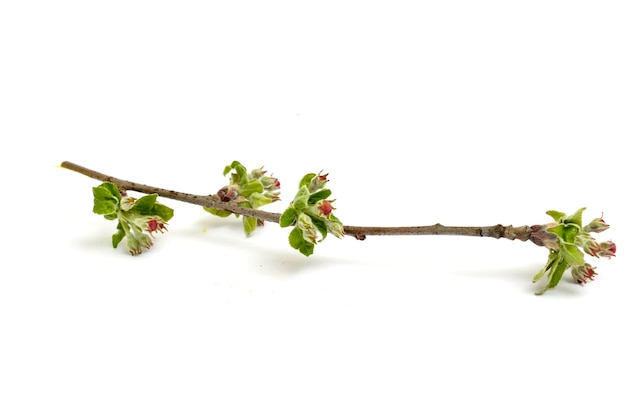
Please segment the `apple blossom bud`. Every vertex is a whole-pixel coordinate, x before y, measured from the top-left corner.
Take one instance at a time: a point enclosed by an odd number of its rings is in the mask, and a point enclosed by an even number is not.
[[[588,235],[584,235],[577,238],[577,245],[579,246],[588,254],[595,257],[599,257],[599,253],[603,250],[602,249],[599,243]]]
[[[616,252],[616,244],[611,241],[606,241],[608,242],[602,242],[599,244],[601,248],[600,252],[597,254],[600,256],[608,258],[615,256]]]
[[[313,193],[323,188],[328,181],[327,178],[328,174],[319,174],[314,177],[311,180],[309,188],[310,192]]]
[[[331,204],[328,200],[323,200],[319,203],[318,207],[320,212],[323,216],[327,216],[332,212],[333,208]]]
[[[607,225],[602,218],[597,218],[593,220],[592,220],[589,224],[585,226],[583,230],[588,233],[592,232],[594,233],[598,233],[602,232],[606,230],[611,226]]]
[[[596,275],[595,268],[587,263],[579,266],[572,267],[572,276],[577,283],[581,285],[586,284],[588,280],[593,280],[595,275]]]

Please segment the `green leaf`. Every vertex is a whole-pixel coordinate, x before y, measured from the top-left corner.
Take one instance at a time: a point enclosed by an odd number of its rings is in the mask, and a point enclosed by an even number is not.
[[[239,190],[239,194],[245,197],[249,197],[251,194],[256,193],[263,193],[264,189],[263,185],[262,184],[259,180],[254,180],[247,182],[244,184],[242,184]]]
[[[562,224],[558,224],[557,226],[551,227],[546,228],[546,231],[552,233],[556,235],[562,240],[564,239],[565,231],[566,226]]]
[[[306,241],[305,240],[301,246],[300,245],[299,252],[308,257],[314,253],[314,245],[311,243]]]
[[[308,257],[314,252],[314,245],[311,243],[306,241],[303,236],[303,232],[297,228],[293,228],[289,236],[289,242],[292,248],[297,249],[299,252]]]
[[[560,246],[561,257],[571,266],[579,266],[584,264],[584,254],[573,244],[566,243],[562,243]]]
[[[315,227],[320,233],[322,235],[322,239],[321,240],[325,239],[327,235],[327,228],[325,220],[323,220],[315,216],[310,216],[312,222]]]
[[[117,186],[110,182],[105,182],[100,185],[96,187],[93,187],[94,197],[97,198],[107,199],[112,198],[119,202],[121,199],[121,195]]]
[[[559,224],[559,225],[552,227],[547,228],[546,231],[556,234],[562,241],[569,243],[574,243],[581,230],[577,225],[573,224]]]
[[[157,194],[148,194],[136,200],[129,212],[144,216],[159,216],[164,222],[168,222],[174,215],[174,210],[167,206],[156,201],[158,196]]]
[[[545,213],[547,214],[553,218],[555,222],[559,222],[560,220],[566,216],[566,214],[565,213],[553,210],[550,210]]]
[[[303,231],[298,228],[293,228],[289,235],[288,239],[290,244],[292,248],[299,250],[301,246],[304,242],[304,240],[302,232]]]
[[[117,187],[114,183],[106,182],[98,186],[91,189],[94,197],[94,202],[93,211],[95,214],[106,215],[111,215],[116,212],[120,204],[121,196]]]
[[[252,208],[256,208],[269,204],[273,201],[272,198],[269,197],[263,194],[254,192],[256,193],[252,193],[249,197],[249,200],[251,203]]]
[[[582,208],[581,208],[573,214],[567,217],[564,221],[566,223],[571,223],[575,224],[580,227],[582,227],[582,216],[583,212],[586,208],[584,207]]]
[[[226,176],[232,169],[232,165],[228,165],[224,168],[223,172],[223,176]]]
[[[168,222],[174,215],[174,211],[173,209],[158,202],[157,202],[153,205],[152,209],[152,213],[150,214],[158,216],[165,222]]]
[[[557,265],[557,266],[551,269],[548,278],[548,283],[544,289],[535,293],[536,295],[540,295],[549,289],[556,287],[559,283],[564,273],[569,267],[568,263],[562,258]]]
[[[129,211],[131,211],[141,215],[152,215],[152,208],[155,203],[158,196],[157,194],[148,194],[150,195],[145,195],[138,199],[133,206]]]
[[[568,224],[570,225],[566,225],[564,229],[562,238],[565,242],[570,243],[574,243],[576,239],[576,237],[580,234],[581,230],[582,229],[578,226],[574,224]]]
[[[335,222],[341,224],[341,222],[335,215],[331,213],[329,216],[329,219],[333,222]]]
[[[321,201],[328,198],[332,193],[330,189],[323,189],[321,190],[316,192],[311,195],[310,196],[308,200],[308,205],[313,205],[320,201]]]
[[[286,227],[291,226],[295,223],[297,215],[297,211],[292,207],[288,207],[281,215],[279,221],[280,227]]]
[[[236,161],[234,161],[231,165],[235,170],[237,174],[239,184],[243,186],[244,184],[248,183],[247,170],[243,165]]]
[[[256,218],[248,217],[244,216],[243,219],[244,230],[247,236],[248,236],[256,229],[257,225],[257,220]]]
[[[117,217],[116,212],[119,205],[111,201],[103,200],[94,200],[93,212],[99,215],[103,215],[115,218]]]
[[[219,217],[227,217],[231,215],[232,213],[228,211],[215,209],[216,208],[207,207],[203,207],[204,210],[210,213]]]
[[[554,265],[555,262],[558,258],[559,257],[557,252],[551,252],[548,258],[548,260],[546,264],[543,269],[538,272],[533,278],[532,283],[536,282],[544,276],[546,272],[550,270]]]
[[[308,189],[310,185],[311,181],[317,174],[313,173],[308,173],[310,174],[306,174],[301,180],[299,186],[299,188],[303,187],[303,186],[307,188]]]
[[[556,226],[547,228],[546,231],[553,233],[559,237],[563,241],[569,243],[574,243],[581,231],[581,229],[578,225],[571,223],[569,224],[560,224]]]
[[[122,240],[123,240],[126,235],[126,233],[120,222],[119,221],[117,227],[117,231],[112,237],[112,244],[113,248],[117,248],[117,247]]]

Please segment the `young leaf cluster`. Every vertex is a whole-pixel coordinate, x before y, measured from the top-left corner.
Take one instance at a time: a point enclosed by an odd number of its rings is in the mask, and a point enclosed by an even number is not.
[[[279,222],[281,227],[295,226],[289,234],[289,245],[307,257],[314,253],[314,245],[325,239],[328,233],[340,238],[344,235],[343,226],[339,219],[332,212],[334,208],[331,203],[335,200],[327,200],[332,193],[330,189],[325,188],[327,181],[327,175],[309,173],[303,177],[299,184],[299,188],[294,199],[286,210],[281,215]]]
[[[601,218],[596,218],[583,228],[582,221],[582,214],[585,208],[581,208],[573,214],[569,216],[562,212],[551,210],[546,213],[553,218],[554,222],[542,227],[536,235],[540,236],[541,244],[550,250],[547,263],[541,271],[535,275],[533,282],[537,281],[545,275],[547,276],[547,284],[543,289],[537,292],[538,296],[547,290],[556,287],[559,283],[565,271],[572,268],[572,275],[578,284],[584,284],[596,275],[595,268],[585,262],[584,252],[595,257],[603,257],[610,258],[615,256],[616,246],[612,241],[597,242],[591,233],[599,233],[610,228]]]
[[[230,173],[230,184],[220,189],[217,194],[221,201],[226,202],[234,202],[244,207],[255,209],[279,200],[280,188],[280,182],[275,178],[265,175],[267,173],[262,168],[254,169],[248,173],[247,168],[237,161],[233,161],[232,163],[224,168],[223,175],[225,176]],[[263,221],[251,217],[243,216],[243,224],[246,235],[250,235],[257,227],[263,225]],[[231,212],[204,206],[204,210],[214,215],[221,217],[227,217],[232,214]],[[236,213],[235,217],[240,217]]]
[[[94,203],[93,212],[103,216],[108,220],[118,220],[117,231],[112,237],[112,244],[115,249],[125,237],[128,251],[133,255],[141,254],[142,249],[148,249],[153,246],[153,233],[167,230],[165,225],[173,216],[173,210],[157,201],[157,194],[150,194],[137,199],[121,194],[117,186],[109,181],[93,188]]]

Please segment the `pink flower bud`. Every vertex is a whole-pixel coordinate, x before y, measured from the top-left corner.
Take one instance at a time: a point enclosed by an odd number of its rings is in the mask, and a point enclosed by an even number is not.
[[[333,208],[331,204],[328,200],[323,200],[318,206],[319,210],[322,215],[327,216],[332,212]]]
[[[146,224],[147,231],[151,233],[156,232],[154,231],[159,231],[163,232],[163,230],[167,230],[164,223],[159,219],[150,219]]]
[[[321,174],[321,173],[312,178],[309,187],[310,192],[313,193],[323,188],[328,181],[327,176],[329,175],[327,174]]]
[[[583,265],[577,266],[572,268],[572,275],[574,279],[578,284],[582,285],[586,284],[588,280],[593,280],[595,275],[595,268],[590,265],[586,263]]]
[[[603,257],[610,258],[616,255],[616,244],[611,241],[606,241],[608,242],[601,242],[599,245],[601,249],[599,253],[598,254]]]
[[[601,251],[602,251],[602,247],[600,245],[595,239],[589,237],[587,238],[581,239],[580,245],[585,252],[590,255],[596,257],[598,257]]]
[[[264,175],[267,171],[264,170],[262,166],[261,168],[253,169],[250,173],[250,177],[255,179],[259,179],[264,176]]]
[[[277,178],[267,176],[263,176],[260,180],[263,186],[265,191],[272,191],[280,189],[280,183]]]
[[[153,245],[151,238],[147,235],[143,233],[131,233],[126,235],[127,241],[127,247],[131,255],[138,255],[142,253],[142,248],[150,249]]]
[[[601,218],[597,218],[593,220],[592,220],[588,225],[584,227],[584,231],[587,232],[599,233],[604,231],[608,229],[610,226],[604,222],[605,221]]]

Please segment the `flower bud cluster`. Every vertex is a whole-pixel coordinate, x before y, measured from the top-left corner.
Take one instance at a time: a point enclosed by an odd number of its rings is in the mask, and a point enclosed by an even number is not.
[[[143,249],[150,249],[153,245],[154,233],[167,231],[166,224],[173,216],[173,210],[168,207],[157,202],[157,194],[146,195],[138,199],[121,194],[117,186],[112,183],[104,183],[99,186],[93,188],[94,200],[94,213],[103,215],[108,220],[118,220],[117,231],[112,237],[112,244],[115,249],[125,237],[127,247],[131,255],[137,255],[142,253]]]
[[[294,226],[289,236],[289,241],[291,246],[307,256],[313,253],[315,244],[325,239],[328,233],[341,238],[344,234],[343,225],[333,213],[335,209],[332,204],[335,200],[328,199],[332,192],[325,187],[328,181],[327,174],[315,174],[311,173],[304,176],[300,183],[299,190],[290,205],[280,217],[280,227]]]
[[[584,284],[593,279],[596,274],[595,268],[584,261],[584,254],[596,257],[613,258],[616,253],[616,245],[611,240],[598,242],[592,234],[603,232],[609,228],[602,218],[596,218],[586,225],[582,227],[582,213],[586,208],[582,208],[572,215],[568,216],[561,212],[553,211],[546,212],[556,221],[545,225],[536,225],[531,227],[530,240],[538,245],[547,247],[550,251],[547,264],[535,277],[535,281],[547,274],[548,282],[546,286],[538,295],[557,285],[565,271],[571,268],[572,277],[578,284]]]
[[[230,181],[229,185],[222,187],[217,193],[217,197],[223,202],[227,202],[236,203],[242,206],[255,209],[279,200],[280,190],[280,182],[276,178],[266,175],[267,171],[262,168],[254,169],[250,171],[238,161],[234,161],[224,169],[224,176],[230,174]],[[255,230],[258,225],[262,225],[263,221],[244,216],[243,221],[244,229],[247,235],[251,234]],[[203,208],[208,212],[221,217],[228,217],[232,212],[207,207]]]

